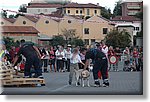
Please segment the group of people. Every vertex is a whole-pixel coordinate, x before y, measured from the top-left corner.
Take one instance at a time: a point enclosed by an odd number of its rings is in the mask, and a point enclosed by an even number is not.
[[[89,65],[92,58],[93,71],[94,85],[96,86],[100,86],[99,78],[99,74],[97,73],[101,73],[101,76],[103,80],[103,85],[105,86],[109,86],[108,75],[108,70],[112,65],[108,63],[110,62],[108,60],[110,56],[115,55],[119,60],[121,55],[126,56],[124,62],[125,60],[125,65],[129,65],[127,64],[130,63],[130,59],[131,55],[132,55],[136,65],[136,69],[138,69],[139,63],[139,56],[140,54],[135,47],[132,53],[127,46],[123,52],[122,54],[121,50],[117,46],[115,50],[114,50],[112,46],[108,47],[109,46],[105,45],[104,41],[101,41],[101,43],[94,43],[88,48],[82,48],[78,47],[72,48],[71,45],[67,45],[66,49],[65,47],[60,45],[56,47],[51,46],[39,47],[33,45],[35,44],[30,43],[26,43],[24,39],[20,41],[20,46],[14,47],[12,47],[10,51],[7,51],[4,42],[1,42],[2,47],[1,56],[1,62],[2,60],[4,52],[6,56],[8,53],[10,57],[7,57],[7,61],[8,59],[13,65],[14,66],[19,66],[22,62],[24,65],[24,77],[28,78],[29,77],[42,78],[42,73],[44,72],[48,72],[48,65],[50,65],[50,71],[59,72],[70,72],[69,77],[69,83],[71,86],[74,72],[74,70],[78,70],[81,69],[85,70],[89,68]],[[114,71],[118,71],[118,62],[114,64],[113,64]],[[31,69],[34,69],[34,76],[32,76],[33,72],[32,73]],[[6,59],[5,56],[4,59]]]
[[[143,69],[143,49],[141,48],[137,49],[137,47],[131,48],[127,47],[123,50],[121,51],[119,47],[116,47],[114,50],[112,46],[110,46],[108,52],[108,58],[111,56],[116,56],[117,60],[118,60],[115,64],[111,64],[110,62],[109,67],[110,70],[112,66],[113,67],[113,71],[119,71],[118,69],[118,65],[119,61],[123,61],[124,62],[123,69],[125,71],[142,71]]]

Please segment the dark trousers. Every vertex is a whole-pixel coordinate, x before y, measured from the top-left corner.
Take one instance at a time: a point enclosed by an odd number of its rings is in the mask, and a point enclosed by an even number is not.
[[[108,63],[107,59],[103,59],[101,60],[96,60],[93,67],[93,74],[94,80],[98,80],[98,72],[100,69],[102,76],[103,81],[105,78],[106,80],[108,75],[107,74]]]
[[[79,69],[84,69],[84,65],[80,63],[77,65],[79,65]],[[85,60],[83,60],[82,61],[85,65]]]
[[[63,70],[64,65],[64,61],[59,59],[57,59],[57,71],[62,70]]]
[[[37,57],[33,57],[35,56],[28,58],[26,58],[25,68],[24,71],[24,75],[27,76],[32,76],[31,69],[33,67],[35,71],[35,75],[39,76],[42,75],[41,62],[41,60]]]
[[[48,64],[48,59],[41,59],[43,60],[44,68],[44,72],[48,71],[47,70]]]
[[[65,61],[65,65],[68,73],[69,71],[70,73],[70,59],[68,59]]]

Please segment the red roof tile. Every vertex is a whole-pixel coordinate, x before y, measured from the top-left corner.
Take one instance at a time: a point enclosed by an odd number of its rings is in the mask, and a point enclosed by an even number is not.
[[[26,15],[24,17],[35,23],[39,20],[39,17],[32,16]]]
[[[11,18],[2,18],[4,19],[10,22],[10,23],[14,23],[16,20],[17,19]]]
[[[1,26],[2,30],[1,32],[4,33],[38,33],[40,32],[33,27],[31,26]]]
[[[34,4],[36,5],[30,5],[26,7],[28,8],[59,8],[63,6],[60,4]]]
[[[87,4],[82,4],[74,3],[70,3],[62,7],[67,8],[100,8],[102,7],[91,3]]]

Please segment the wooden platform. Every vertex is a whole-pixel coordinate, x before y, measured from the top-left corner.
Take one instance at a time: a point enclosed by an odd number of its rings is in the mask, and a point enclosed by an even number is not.
[[[42,85],[40,86],[45,86],[45,82],[44,79],[36,78],[14,78],[11,80],[2,80],[3,86],[24,86],[28,85],[29,87],[29,85],[33,86]]]
[[[23,73],[21,73],[17,75],[16,76],[14,72],[16,71],[12,68],[14,67],[8,66],[1,66],[0,69],[0,86],[5,86],[3,87],[8,86],[12,87],[14,86],[18,86],[16,87],[23,86],[30,86],[28,87],[37,86],[45,86],[45,80],[40,78],[23,78]]]

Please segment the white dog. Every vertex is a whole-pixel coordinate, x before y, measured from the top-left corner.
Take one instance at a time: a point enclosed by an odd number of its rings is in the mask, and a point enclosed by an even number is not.
[[[90,87],[89,81],[90,73],[88,70],[78,69],[80,70],[75,70],[75,77],[76,81],[75,82],[77,87],[80,79],[81,80],[81,84],[83,88],[85,85],[85,83],[83,82],[87,81],[87,86]]]

